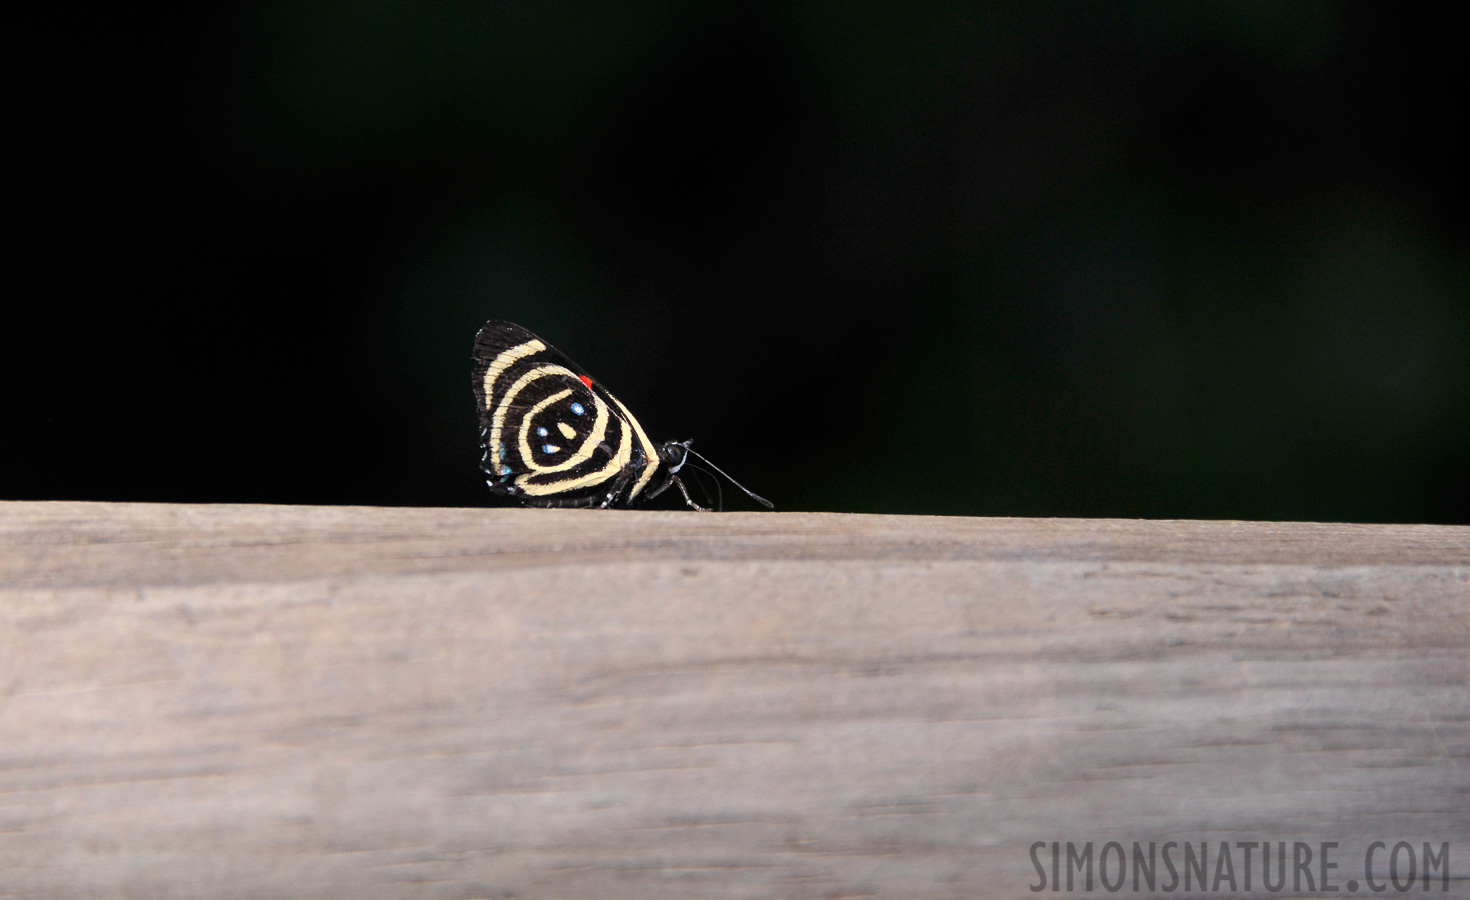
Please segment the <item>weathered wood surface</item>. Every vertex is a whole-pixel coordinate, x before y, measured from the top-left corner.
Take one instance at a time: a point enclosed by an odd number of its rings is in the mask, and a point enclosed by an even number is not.
[[[1033,841],[1341,841],[1338,885],[1353,877],[1371,840],[1452,842],[1453,895],[1465,896],[1470,829],[1470,529],[1453,527],[499,510],[0,503],[0,895],[51,897],[448,898],[485,897],[1028,897],[1037,877],[1028,854]]]

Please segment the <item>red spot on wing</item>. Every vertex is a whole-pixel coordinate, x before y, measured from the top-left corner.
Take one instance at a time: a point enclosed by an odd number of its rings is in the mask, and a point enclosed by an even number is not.
[[[590,389],[593,383],[589,376],[583,375],[578,376],[582,382]]]

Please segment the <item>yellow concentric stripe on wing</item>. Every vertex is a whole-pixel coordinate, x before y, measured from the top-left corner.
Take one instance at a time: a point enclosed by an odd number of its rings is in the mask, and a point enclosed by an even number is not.
[[[610,462],[601,469],[579,477],[544,483],[536,483],[529,480],[535,473],[518,476],[515,481],[526,495],[540,496],[571,491],[584,487],[599,484],[607,481],[628,465],[631,459],[631,443],[625,430],[616,453]]]
[[[571,454],[567,460],[551,466],[541,465],[535,462],[529,442],[529,430],[535,415],[547,406],[570,395],[572,389],[566,389],[545,398],[533,406],[522,418],[518,436],[520,453],[525,466],[535,474],[544,474],[567,470],[589,459],[605,438],[606,429],[610,416],[607,406],[594,396],[596,415],[590,433],[575,453]],[[542,367],[556,369],[560,372],[568,372],[560,367]]]
[[[641,492],[651,480],[660,462],[656,449],[645,433],[636,419],[621,401],[609,394],[622,412],[622,417],[626,425],[630,425],[636,433],[648,462],[628,496],[630,500]]]
[[[576,377],[563,367],[554,365],[543,365],[526,372],[509,388],[496,406],[491,418],[491,427],[489,445],[497,453],[501,443],[505,417],[511,403],[523,388],[532,381],[547,374],[562,373]],[[487,404],[492,398],[488,391],[494,380],[487,371],[485,382],[487,386]],[[527,344],[507,351],[497,358],[496,363],[517,350],[531,345]]]
[[[483,394],[488,408],[492,405],[494,384],[500,375],[518,360],[547,348],[540,340],[534,339],[532,341],[503,350],[488,366],[483,377]]]

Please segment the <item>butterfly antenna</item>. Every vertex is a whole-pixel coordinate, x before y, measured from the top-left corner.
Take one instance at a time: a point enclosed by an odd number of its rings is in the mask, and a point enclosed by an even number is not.
[[[753,499],[770,509],[774,509],[774,504],[746,488],[706,458],[686,445],[685,448],[688,453],[692,454],[701,460]]]

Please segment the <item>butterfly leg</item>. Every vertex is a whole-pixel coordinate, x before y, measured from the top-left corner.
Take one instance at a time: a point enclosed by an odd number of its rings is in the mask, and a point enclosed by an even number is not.
[[[676,475],[671,478],[672,483],[677,485],[687,504],[694,510],[707,512],[711,510],[693,501],[682,479]]]
[[[673,477],[669,476],[644,496],[643,501],[646,502],[651,501],[665,492],[672,483]]]
[[[534,505],[550,508],[589,508],[599,505],[595,496],[571,499],[554,499],[537,501]]]
[[[601,509],[605,509],[613,505],[632,480],[634,472],[631,468],[625,467],[614,479],[613,485],[599,505]]]

